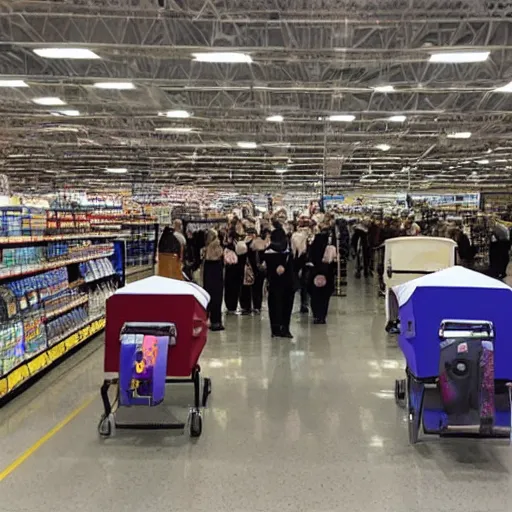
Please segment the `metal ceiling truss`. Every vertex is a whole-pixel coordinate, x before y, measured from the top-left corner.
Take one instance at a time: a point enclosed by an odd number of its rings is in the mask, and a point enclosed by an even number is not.
[[[325,172],[328,191],[355,188],[420,188],[477,188],[510,185],[512,95],[494,92],[495,88],[512,81],[512,2],[471,0],[161,0],[102,1],[94,0],[0,2],[0,79],[23,79],[30,87],[0,90],[0,132],[1,170],[9,175],[15,188],[45,190],[79,182],[89,186],[110,183],[196,184],[210,187],[264,190],[287,188],[316,190]],[[491,51],[488,61],[476,64],[430,64],[431,52],[455,49]],[[88,48],[102,57],[97,60],[42,59],[32,52],[35,47],[64,46]],[[237,51],[251,54],[253,64],[218,64],[194,62],[191,54],[203,51]],[[40,96],[56,96],[66,101],[66,108],[80,110],[79,117],[53,116],[51,107],[36,106],[31,100]],[[133,81],[135,90],[115,91],[94,89],[95,81]],[[170,119],[157,114],[169,110],[186,110],[193,115],[188,119]],[[356,117],[352,123],[329,122],[331,114],[351,114]],[[104,172],[107,166],[128,167],[128,175],[109,175]],[[446,135],[463,131],[472,132],[471,139],[452,140]],[[239,149],[240,140],[258,143],[255,150]],[[190,133],[161,133],[162,128],[192,129]],[[383,94],[373,88],[393,84],[395,91]],[[284,123],[266,122],[269,115],[283,115]],[[404,123],[390,122],[390,116],[405,115]]]

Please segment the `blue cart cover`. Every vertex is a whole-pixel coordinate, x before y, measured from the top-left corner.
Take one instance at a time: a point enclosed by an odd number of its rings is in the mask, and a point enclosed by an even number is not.
[[[459,266],[455,266],[408,282],[392,288],[398,302],[401,331],[399,338],[399,345],[405,357],[408,367],[412,374],[418,378],[432,378],[438,376],[440,355],[439,328],[442,320],[451,319],[489,321],[494,324],[495,334],[495,379],[512,380],[512,288],[500,281]]]

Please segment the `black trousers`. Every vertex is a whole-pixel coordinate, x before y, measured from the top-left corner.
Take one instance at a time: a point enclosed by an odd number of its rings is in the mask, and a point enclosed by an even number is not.
[[[294,298],[295,294],[293,288],[289,287],[285,287],[279,282],[275,283],[269,282],[268,299],[268,307],[272,334],[280,336],[279,335],[289,332],[290,326],[291,316],[293,308]]]
[[[238,264],[226,266],[225,272],[224,293],[224,299],[227,310],[234,313],[237,309],[241,291],[243,280],[243,267],[239,262]]]
[[[211,324],[222,324],[222,304],[224,284],[223,281],[223,261],[204,261],[203,278],[203,283],[204,289],[210,294],[210,302],[208,306],[208,310]]]
[[[307,308],[309,304],[308,286],[309,278],[308,279],[309,274],[309,270],[307,267],[303,267],[301,275],[299,280],[300,286],[300,292],[301,308]]]
[[[311,303],[311,307],[314,319],[325,320],[328,313],[330,299],[332,295],[332,287],[326,286],[319,288],[313,285],[310,289]]]
[[[253,285],[248,286],[242,285],[240,297],[240,305],[242,310],[246,311],[257,310],[261,310],[262,306],[263,292],[263,288],[265,277],[259,273],[255,275],[255,280]]]

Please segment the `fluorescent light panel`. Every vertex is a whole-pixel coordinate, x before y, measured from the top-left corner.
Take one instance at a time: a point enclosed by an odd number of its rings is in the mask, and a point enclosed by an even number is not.
[[[22,80],[11,80],[7,79],[5,80],[0,80],[0,87],[19,88],[24,88],[28,87],[28,84]]]
[[[287,172],[288,170],[285,168],[279,168],[274,171],[279,174],[283,174]]]
[[[447,138],[454,139],[468,139],[471,137],[472,133],[470,132],[455,132],[447,134]]]
[[[406,116],[404,115],[395,115],[388,118],[388,121],[392,122],[401,123],[406,121]]]
[[[238,52],[206,52],[202,53],[193,53],[194,60],[198,62],[221,63],[252,63],[253,61],[251,56],[247,54]]]
[[[283,116],[281,115],[273,115],[266,118],[266,121],[271,122],[283,122],[284,120]]]
[[[52,111],[52,115],[60,115],[73,117],[78,116],[80,116],[80,112],[78,110],[68,109],[66,110],[61,110],[53,112]]]
[[[257,148],[257,143],[253,142],[238,142],[237,145],[239,148],[246,149],[253,149]]]
[[[130,90],[135,88],[135,85],[131,82],[98,82],[93,84],[94,87],[99,89],[116,90]]]
[[[381,86],[377,86],[373,88],[375,92],[387,93],[394,92],[395,90],[394,86],[390,85],[383,85]]]
[[[430,58],[430,62],[435,63],[474,63],[486,61],[490,54],[490,51],[457,51],[453,52],[440,52],[431,54]]]
[[[107,173],[120,174],[124,174],[128,172],[129,171],[125,168],[107,168],[105,169]]]
[[[48,106],[55,106],[64,105],[67,103],[57,97],[38,97],[40,98],[35,98],[31,101],[39,105]]]
[[[159,127],[154,129],[156,132],[181,133],[189,133],[193,131],[193,128],[189,127]]]
[[[41,57],[51,59],[101,59],[98,55],[90,50],[83,48],[54,47],[56,48],[37,48],[32,51],[36,54]]]
[[[337,115],[332,115],[328,117],[328,120],[334,122],[350,122],[354,121],[355,117],[354,115],[348,114],[335,114]]]
[[[170,111],[163,112],[159,112],[158,116],[164,116],[168,118],[171,118],[184,119],[188,118],[192,115],[190,113],[184,110],[168,110]]]
[[[512,82],[509,82],[509,83],[503,86],[494,89],[495,92],[504,92],[509,93],[507,92],[512,92]]]
[[[391,146],[387,144],[380,144],[376,145],[376,148],[381,150],[382,151],[387,151],[392,148],[391,147]]]

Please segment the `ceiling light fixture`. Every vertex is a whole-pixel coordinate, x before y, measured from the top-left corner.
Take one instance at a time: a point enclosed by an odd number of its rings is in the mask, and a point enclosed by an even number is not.
[[[330,115],[328,118],[329,121],[334,122],[350,122],[354,121],[355,117],[354,115],[348,114],[338,114],[334,115]]]
[[[194,129],[190,127],[159,127],[154,129],[156,130],[154,131],[159,132],[180,133],[191,133]]]
[[[470,132],[453,132],[447,134],[447,138],[454,139],[468,139],[471,137],[472,133]]]
[[[474,63],[486,61],[490,54],[490,51],[457,51],[455,52],[440,52],[431,54],[429,61],[433,63]]]
[[[382,151],[387,151],[392,148],[391,147],[391,146],[387,144],[379,144],[375,146],[377,147],[376,148]]]
[[[202,53],[193,53],[194,61],[200,62],[219,63],[252,63],[253,61],[251,56],[247,54],[238,52],[206,52]]]
[[[27,83],[22,80],[11,80],[8,79],[4,80],[0,80],[0,87],[4,87],[9,88],[7,87],[14,88],[24,88],[29,87]]]
[[[117,174],[124,174],[128,172],[129,171],[125,168],[107,168],[104,170],[108,173]]]
[[[83,48],[56,47],[54,48],[37,48],[32,51],[36,54],[41,57],[51,59],[101,59],[97,54],[90,50]]]
[[[288,171],[287,170],[286,168],[277,168],[275,171],[276,173],[280,174],[284,174]]]
[[[487,159],[484,159],[476,161],[476,163],[480,164],[481,165],[485,165],[489,164],[489,160]]]
[[[509,82],[509,83],[495,89],[494,88],[494,92],[502,92],[507,93],[512,92],[512,82]]]
[[[398,123],[402,123],[406,121],[406,116],[404,115],[393,115],[395,116],[390,116],[388,119],[388,121]]]
[[[246,149],[253,149],[257,148],[257,143],[253,142],[238,142],[237,145],[239,148]]]
[[[174,118],[185,119],[191,117],[191,115],[188,111],[182,110],[168,110],[170,111],[163,112],[159,112],[158,115],[160,116],[164,116],[168,118]]]
[[[79,110],[75,110],[70,109],[66,110],[61,110],[53,112],[52,111],[52,115],[58,115],[69,116],[71,117],[80,116],[80,114]]]
[[[34,98],[32,101],[38,105],[51,106],[65,105],[67,103],[57,97],[40,97],[38,98]]]
[[[282,122],[284,121],[284,117],[281,115],[273,115],[266,118],[266,121],[271,122]]]
[[[395,90],[394,86],[390,85],[382,85],[384,86],[379,86],[373,87],[373,89],[375,92],[386,93],[394,92]]]
[[[131,82],[98,82],[93,84],[93,87],[100,89],[113,90],[130,90],[135,88],[135,85]]]

